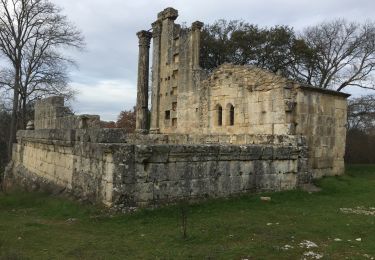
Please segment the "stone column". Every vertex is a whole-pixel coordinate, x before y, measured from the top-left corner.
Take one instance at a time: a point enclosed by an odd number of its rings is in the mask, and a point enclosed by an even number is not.
[[[200,46],[201,34],[201,30],[204,24],[202,22],[198,21],[197,21],[193,23],[192,24],[191,28],[192,32],[191,31],[192,35],[192,65],[193,69],[198,69],[200,66]]]
[[[161,36],[161,32],[162,26],[160,21],[157,21],[152,24],[153,32],[152,30],[153,40],[153,54],[152,77],[152,82],[151,113],[151,122],[150,133],[156,134],[160,133],[159,123],[160,103],[160,68]]]
[[[147,134],[148,112],[148,91],[149,69],[149,54],[150,42],[152,37],[152,33],[147,31],[141,31],[137,33],[139,40],[139,47],[138,70],[137,95],[136,116],[136,132],[138,133]]]

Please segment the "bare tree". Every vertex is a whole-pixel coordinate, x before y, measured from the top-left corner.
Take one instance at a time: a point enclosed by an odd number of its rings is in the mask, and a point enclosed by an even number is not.
[[[374,148],[375,144],[375,95],[374,94],[348,100],[348,128],[346,142],[346,149],[345,160],[349,163],[375,163],[375,152]]]
[[[374,94],[368,95],[357,98],[351,99],[348,102],[348,130],[356,129],[364,132],[369,134],[371,133],[375,133],[375,96]]]
[[[341,19],[330,22],[327,22],[306,28],[301,35],[301,38],[312,52],[306,56],[304,60],[300,60],[295,63],[294,73],[294,77],[301,79],[312,85],[322,88],[333,89],[340,91],[349,86],[355,86],[363,88],[375,89],[374,81],[375,57],[375,24],[372,22],[367,22],[363,24],[351,23]]]
[[[40,98],[41,96],[55,94],[64,94],[71,97],[72,93],[67,84],[67,66],[73,62],[63,54],[62,49],[67,47],[82,48],[84,44],[83,38],[81,32],[74,27],[67,19],[67,17],[61,14],[61,10],[48,0],[0,0],[0,52],[6,59],[9,66],[2,74],[1,84],[10,88],[13,90],[13,104],[9,146],[15,141],[15,135],[20,114],[21,116],[21,126],[25,127],[26,104],[31,99]]]

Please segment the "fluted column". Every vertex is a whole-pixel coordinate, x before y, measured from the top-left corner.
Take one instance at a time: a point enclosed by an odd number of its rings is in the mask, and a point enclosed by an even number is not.
[[[150,132],[155,134],[160,133],[159,123],[160,103],[160,62],[161,32],[161,21],[157,21],[152,24],[153,32],[152,30],[153,40],[153,54],[152,77],[152,85],[151,108],[151,123]]]
[[[138,70],[137,95],[136,116],[136,132],[138,133],[147,134],[148,130],[147,131],[148,115],[148,91],[149,69],[149,54],[150,42],[152,37],[152,33],[144,30],[137,33],[139,40],[139,47]]]

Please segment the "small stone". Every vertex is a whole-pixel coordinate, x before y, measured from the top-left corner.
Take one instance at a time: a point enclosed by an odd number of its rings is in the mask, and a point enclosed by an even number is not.
[[[313,248],[318,247],[316,243],[313,242],[308,240],[305,240],[303,241],[298,245],[302,248]]]
[[[290,245],[287,244],[282,247],[281,248],[281,249],[286,251],[290,249],[293,249],[294,247]]]
[[[355,241],[361,242],[361,238],[358,238],[354,240],[357,240]]]
[[[260,197],[260,200],[263,201],[271,201],[271,197]]]
[[[339,238],[335,238],[334,241],[338,242],[343,241]]]
[[[323,255],[318,253],[312,252],[314,251],[308,251],[310,252],[306,252],[305,251],[304,256],[309,257],[313,259],[319,259],[323,258]]]
[[[35,126],[34,128],[34,121],[32,120],[28,122],[26,128],[26,130],[34,130]]]
[[[77,219],[75,218],[70,218],[65,221],[68,223],[72,223],[77,221]]]

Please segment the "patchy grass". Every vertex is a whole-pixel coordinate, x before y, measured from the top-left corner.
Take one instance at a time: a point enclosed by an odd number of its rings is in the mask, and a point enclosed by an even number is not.
[[[356,208],[360,206],[370,210],[375,207],[375,166],[348,166],[347,175],[340,177],[324,178],[317,183],[323,190],[318,193],[310,194],[300,191],[294,191],[256,195],[248,195],[236,198],[213,200],[198,204],[188,206],[187,215],[187,239],[183,238],[181,228],[181,211],[179,205],[155,210],[143,210],[130,215],[111,215],[97,208],[80,205],[62,198],[51,197],[43,194],[17,193],[11,194],[0,194],[0,259],[206,259],[301,259],[306,252],[313,251],[317,258],[319,253],[325,259],[370,259],[375,256],[375,217],[358,214],[344,214],[339,208]],[[272,202],[261,202],[259,196],[272,196]],[[315,243],[318,247],[304,248],[299,244],[309,244],[308,240]],[[306,260],[313,257],[306,256]]]

